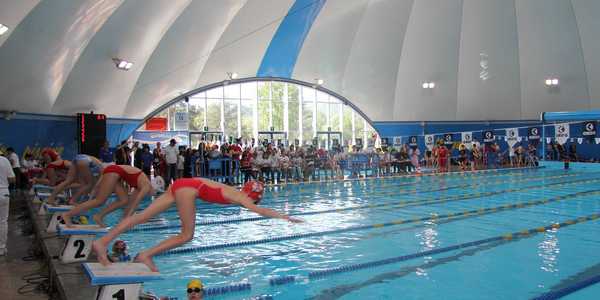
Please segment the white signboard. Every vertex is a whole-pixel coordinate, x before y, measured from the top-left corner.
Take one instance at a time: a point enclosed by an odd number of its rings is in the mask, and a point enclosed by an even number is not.
[[[175,120],[174,125],[175,129],[173,130],[188,130],[188,120],[189,122],[188,113],[186,112],[175,112],[174,118]]]
[[[435,142],[434,135],[425,135],[425,144],[427,148],[427,149],[432,150],[434,146],[434,140]]]
[[[563,144],[568,140],[570,136],[569,131],[569,124],[567,123],[558,123],[560,124],[555,124],[555,137],[558,143],[562,145]]]
[[[461,135],[462,136],[461,139],[463,143],[464,143],[468,150],[472,148],[473,137],[472,139],[472,132],[462,132]]]
[[[508,144],[511,148],[518,142],[519,138],[518,133],[518,129],[516,128],[508,128],[510,129],[506,129],[506,140]]]

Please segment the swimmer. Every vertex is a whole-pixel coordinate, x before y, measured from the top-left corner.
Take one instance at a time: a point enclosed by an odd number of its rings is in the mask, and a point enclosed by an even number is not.
[[[63,160],[58,153],[51,149],[45,149],[41,152],[43,161],[46,163],[46,167],[44,170],[44,177],[40,178],[33,178],[32,181],[33,184],[42,184],[50,186],[55,186],[64,180],[68,171],[71,166],[71,162],[67,160]]]
[[[94,186],[97,179],[102,172],[103,166],[99,159],[95,158],[95,157],[83,154],[79,154],[75,158],[70,166],[66,177],[64,181],[56,186],[54,188],[50,196],[48,197],[47,204],[51,205],[55,205],[57,195],[78,180],[81,184],[76,192],[72,196],[72,197],[67,204],[74,205],[79,197],[90,192]]]
[[[196,279],[195,279],[188,281],[187,288],[187,299],[190,300],[202,300],[204,295],[204,291],[203,284],[200,280]]]
[[[97,214],[92,217],[95,223],[105,228],[106,226],[103,221],[104,217],[111,212],[117,209],[128,205],[123,214],[123,218],[131,216],[143,198],[148,194],[152,193],[153,189],[149,179],[140,169],[127,165],[109,165],[103,171],[102,175],[94,189],[95,198],[77,205],[69,211],[62,214],[66,226],[71,226],[71,218],[91,209],[103,205],[114,191],[119,200],[110,204]],[[122,183],[126,183],[134,189],[130,197],[127,192]]]
[[[115,241],[112,248],[112,252],[110,256],[107,258],[112,262],[128,262],[132,259],[131,258],[127,251],[127,244],[122,240],[119,240]]]
[[[166,210],[175,202],[181,222],[181,233],[165,240],[157,245],[138,254],[135,260],[146,265],[153,271],[159,271],[151,258],[158,254],[181,245],[191,240],[194,236],[196,212],[195,207],[195,199],[199,198],[204,201],[213,203],[226,205],[230,204],[242,206],[262,216],[287,220],[296,224],[304,221],[277,212],[271,209],[258,207],[257,204],[261,201],[264,189],[264,184],[257,181],[250,181],[245,184],[241,191],[227,185],[203,178],[183,178],[175,181],[167,191],[151,203],[145,210],[124,219],[104,236],[94,242],[92,248],[96,254],[100,263],[105,266],[111,264],[106,256],[107,245],[120,234],[138,224],[144,223],[156,215]]]

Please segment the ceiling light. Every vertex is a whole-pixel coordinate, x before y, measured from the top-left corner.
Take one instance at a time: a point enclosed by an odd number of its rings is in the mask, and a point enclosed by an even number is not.
[[[232,73],[231,74],[231,79],[237,79],[238,77],[238,73],[234,72]]]
[[[422,84],[422,88],[425,89],[433,89],[435,87],[435,83],[433,82],[425,82]]]
[[[126,71],[130,69],[133,65],[133,63],[127,61],[119,58],[113,58],[113,61],[118,69],[124,70]]]
[[[323,79],[315,79],[316,84],[319,85],[323,85],[324,81]]]
[[[2,24],[0,24],[0,35],[2,35],[7,32],[9,28],[6,26]]]
[[[548,86],[558,86],[559,84],[559,79],[557,78],[547,78],[545,81],[545,85]]]
[[[559,84],[559,80],[555,78],[553,79],[552,80],[552,85],[558,85]]]
[[[546,79],[545,82],[546,85],[548,86],[552,85],[552,79]]]

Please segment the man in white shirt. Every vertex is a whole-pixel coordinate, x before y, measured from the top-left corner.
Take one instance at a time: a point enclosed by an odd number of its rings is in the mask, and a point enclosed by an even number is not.
[[[20,170],[21,166],[19,158],[12,147],[10,147],[6,149],[6,157],[9,161],[12,167],[13,171],[15,175],[15,181],[13,184],[13,188],[17,189],[21,188],[21,174]]]
[[[176,180],[178,156],[179,152],[176,146],[176,140],[171,138],[169,145],[165,147],[164,151],[165,159],[167,164],[166,187],[167,187],[171,184],[171,180]]]
[[[6,255],[6,246],[8,226],[9,202],[9,183],[15,183],[15,175],[11,164],[7,158],[3,157],[0,150],[0,256]]]

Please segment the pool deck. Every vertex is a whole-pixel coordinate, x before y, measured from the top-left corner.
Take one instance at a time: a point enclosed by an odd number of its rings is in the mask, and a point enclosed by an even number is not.
[[[41,216],[37,214],[40,204],[33,203],[33,197],[28,195],[21,199],[26,203],[33,224],[34,230],[48,264],[51,278],[50,283],[54,290],[56,290],[61,299],[95,299],[98,288],[90,285],[90,281],[85,274],[81,263],[64,264],[59,261],[58,256],[65,241],[64,237],[58,236],[54,233],[50,234],[45,232],[50,216],[51,215]]]

